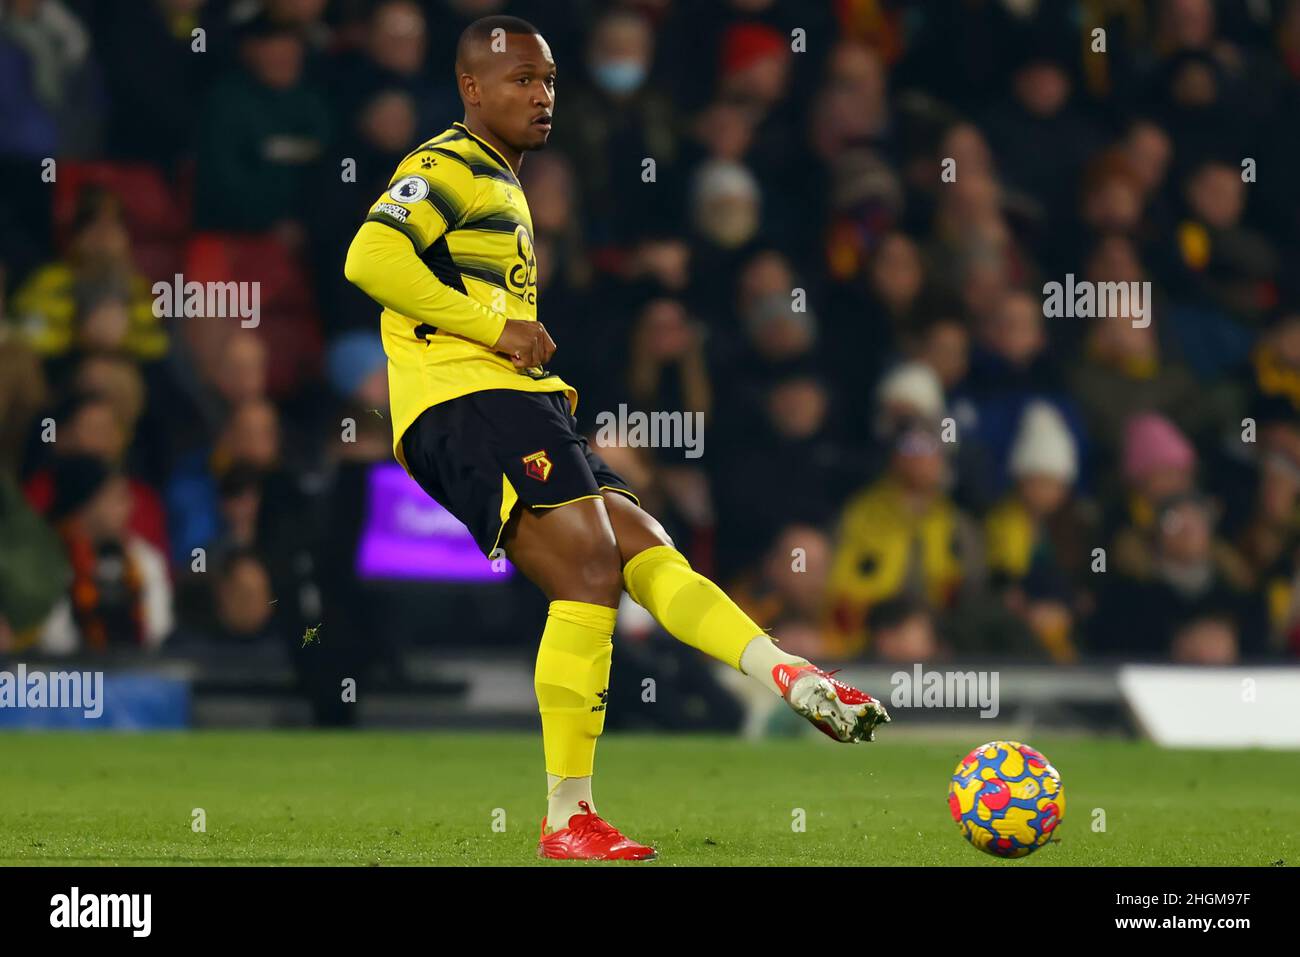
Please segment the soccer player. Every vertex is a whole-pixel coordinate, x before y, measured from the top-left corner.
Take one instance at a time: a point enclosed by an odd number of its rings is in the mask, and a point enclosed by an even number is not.
[[[534,670],[547,776],[547,808],[538,853],[547,858],[647,860],[655,850],[625,837],[596,814],[591,790],[595,745],[603,727],[616,610],[624,589],[672,635],[752,677],[837,742],[869,741],[888,715],[880,703],[800,658],[785,653],[716,585],[693,570],[657,521],[640,507],[635,494],[576,431],[576,389],[545,369],[557,346],[537,315],[536,261],[529,208],[517,177],[524,152],[545,147],[553,124],[556,67],[547,44],[534,26],[513,16],[490,16],[470,24],[459,38],[454,69],[466,117],[407,155],[361,225],[346,256],[345,276],[383,306],[381,328],[388,369],[395,457],[422,488],[466,525],[486,556],[505,555],[550,601]]]

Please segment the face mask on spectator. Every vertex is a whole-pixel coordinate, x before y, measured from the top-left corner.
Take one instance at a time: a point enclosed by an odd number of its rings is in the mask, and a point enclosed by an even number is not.
[[[639,89],[646,77],[646,66],[641,61],[633,59],[619,59],[596,63],[593,68],[593,75],[596,82],[603,90],[614,95],[626,95]]]

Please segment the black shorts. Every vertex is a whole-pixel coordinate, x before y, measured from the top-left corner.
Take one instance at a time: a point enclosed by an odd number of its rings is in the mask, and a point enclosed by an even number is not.
[[[637,503],[626,482],[590,449],[585,437],[579,433],[564,393],[496,389],[479,391],[429,407],[415,421],[402,436],[402,449],[409,472],[424,490],[468,528],[482,552],[490,557],[499,544],[503,529],[518,502],[530,507],[555,507],[586,498],[596,498],[606,489],[622,493]]]

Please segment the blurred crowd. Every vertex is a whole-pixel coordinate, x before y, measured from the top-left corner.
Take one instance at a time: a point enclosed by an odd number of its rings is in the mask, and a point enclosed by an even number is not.
[[[521,173],[535,228],[541,317],[560,346],[553,368],[578,387],[584,428],[603,410],[698,411],[706,426],[702,459],[671,448],[601,448],[700,570],[718,579],[789,650],[826,660],[926,661],[972,655],[1066,663],[1093,656],[1219,664],[1300,654],[1300,1],[754,0],[8,0],[0,6],[0,650],[65,652],[298,642],[306,625],[360,642],[440,627],[443,644],[473,644],[470,621],[388,601],[353,571],[369,466],[392,457],[377,306],[344,280],[341,263],[353,234],[404,154],[462,117],[451,61],[462,26],[488,13],[515,13],[540,27],[558,63],[555,127],[548,150],[526,155]],[[228,318],[155,319],[151,285],[184,280],[260,280],[263,316],[255,329]],[[1045,318],[1043,285],[1076,280],[1152,283],[1149,317]],[[522,597],[505,629],[520,648],[536,641],[538,608]]]

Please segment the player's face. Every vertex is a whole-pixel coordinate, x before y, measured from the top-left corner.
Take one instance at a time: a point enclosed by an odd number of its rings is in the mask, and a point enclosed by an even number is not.
[[[539,149],[546,145],[551,129],[551,116],[555,101],[555,64],[548,46],[543,38],[537,35],[512,35],[507,36],[507,51],[488,55],[497,65],[482,89],[482,110],[494,133],[510,146],[521,151]]]

